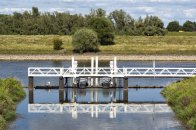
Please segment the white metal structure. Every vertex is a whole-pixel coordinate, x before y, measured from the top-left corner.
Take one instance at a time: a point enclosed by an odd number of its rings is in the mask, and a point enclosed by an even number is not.
[[[72,58],[72,66],[67,68],[55,67],[29,67],[28,70],[28,76],[31,77],[70,77],[74,78],[81,77],[108,77],[113,78],[117,77],[121,78],[126,77],[157,77],[173,78],[171,77],[177,78],[188,77],[192,77],[196,75],[196,68],[156,68],[154,62],[152,68],[146,67],[126,67],[118,68],[116,58],[114,58],[114,61],[110,61],[110,67],[98,67],[98,57],[96,57],[95,68],[94,65],[94,58],[92,58],[91,63],[91,67],[77,67],[77,61],[74,61],[74,58]]]
[[[110,118],[115,118],[117,113],[167,113],[172,112],[171,108],[166,104],[128,104],[118,103],[100,104],[87,104],[69,103],[66,103],[62,104],[28,104],[28,112],[35,113],[61,113],[65,112],[67,113],[71,113],[73,118],[77,118],[77,114],[80,113],[90,113],[92,117],[98,117],[98,114],[101,113],[109,113]]]

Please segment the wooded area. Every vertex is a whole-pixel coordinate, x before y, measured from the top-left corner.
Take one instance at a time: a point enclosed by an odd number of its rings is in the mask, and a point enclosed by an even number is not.
[[[50,34],[57,35],[55,34],[62,35],[69,35],[73,34],[77,30],[84,27],[89,28],[94,28],[94,24],[93,19],[103,17],[109,20],[111,23],[115,34],[122,35],[146,35],[150,36],[155,35],[165,35],[166,29],[164,28],[164,24],[162,20],[155,16],[147,16],[144,18],[139,17],[138,19],[135,19],[128,14],[122,10],[116,10],[106,15],[106,11],[100,8],[95,10],[93,8],[90,13],[85,15],[77,14],[71,14],[68,12],[58,13],[60,12],[55,12],[51,13],[47,12],[43,12],[41,13],[37,7],[32,7],[32,11],[26,11],[22,13],[15,12],[11,15],[1,14],[0,17],[0,34],[7,35],[13,35],[17,34],[24,35],[52,35]],[[103,24],[101,24],[100,28],[103,28]],[[99,24],[99,22],[96,23]]]

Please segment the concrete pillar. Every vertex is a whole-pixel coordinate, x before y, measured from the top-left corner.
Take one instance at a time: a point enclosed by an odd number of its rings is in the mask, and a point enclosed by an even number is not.
[[[128,90],[128,78],[126,77],[124,77],[124,90]]]
[[[123,95],[123,99],[125,103],[128,103],[128,78],[126,77],[124,77],[124,86]]]
[[[33,77],[29,77],[29,87],[28,85],[29,93],[29,103],[32,104],[34,103],[34,91],[33,93],[34,87],[34,82],[33,84],[34,80],[33,82]]]
[[[63,77],[59,77],[59,102],[62,103],[64,102],[64,78]]]
[[[116,87],[116,78],[113,78],[113,87]]]
[[[65,86],[68,87],[68,77],[66,77],[65,80]]]

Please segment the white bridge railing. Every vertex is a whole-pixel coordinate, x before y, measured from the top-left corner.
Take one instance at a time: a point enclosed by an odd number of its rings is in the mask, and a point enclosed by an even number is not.
[[[115,68],[115,69],[108,67],[100,67],[97,69],[93,69],[90,67],[65,68],[51,67],[29,67],[28,70],[28,76],[37,77],[61,77],[59,76],[66,77],[192,77],[196,75],[196,68],[133,68],[129,67],[125,68]]]
[[[58,77],[62,76],[63,77],[71,77],[75,78],[80,77],[126,77],[191,77],[196,75],[196,68],[159,68],[155,67],[155,61],[152,68],[148,67],[125,67],[119,68],[117,67],[117,63],[116,56],[113,61],[110,61],[109,67],[98,67],[98,57],[95,58],[95,65],[94,63],[94,59],[92,56],[91,63],[91,67],[78,67],[78,63],[74,59],[74,57],[72,57],[72,63],[71,67],[67,68],[55,67],[29,67],[28,70],[28,76],[37,77]]]
[[[116,117],[116,113],[167,113],[172,112],[171,108],[166,104],[128,104],[118,103],[100,104],[87,104],[69,103],[66,103],[62,104],[28,104],[28,112],[35,113],[71,113],[73,118],[77,118],[77,114],[80,113],[90,113],[92,117],[98,117],[98,114],[101,113],[109,113],[110,118],[114,118]]]

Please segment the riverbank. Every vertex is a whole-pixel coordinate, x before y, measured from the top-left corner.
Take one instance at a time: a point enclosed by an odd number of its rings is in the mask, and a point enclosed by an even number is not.
[[[162,92],[163,95],[165,96],[168,103],[172,108],[175,113],[176,117],[181,120],[183,124],[185,124],[186,127],[191,130],[196,130],[196,77],[192,78],[188,78],[176,83],[173,83],[166,87]]]
[[[141,61],[150,61],[154,60],[161,61],[196,61],[196,55],[189,56],[177,55],[123,55],[117,54],[119,55],[105,54],[107,55],[101,54],[81,54],[65,55],[53,54],[55,55],[47,54],[40,55],[36,55],[30,54],[32,55],[22,54],[23,55],[15,54],[12,55],[8,54],[0,54],[0,60],[12,60],[10,61],[16,60],[20,61],[27,60],[33,61],[34,60],[61,60],[59,61],[68,60],[72,60],[70,59],[74,56],[76,60],[89,60],[92,58],[90,57],[98,56],[99,58],[99,60],[110,60],[114,58],[116,55],[117,59],[117,60],[132,61],[130,60]]]
[[[134,36],[120,35],[116,35],[114,40],[115,44],[107,46],[108,45],[102,45],[99,47],[99,51],[100,50],[98,54],[107,55],[120,55],[118,54],[125,55],[196,55],[196,36],[175,36],[174,34],[171,36],[151,36],[153,37],[147,36]],[[71,55],[75,55],[73,52],[72,40],[72,36],[66,35],[0,35],[0,54],[50,54]],[[53,49],[53,39],[56,37],[61,38],[63,43],[62,47],[63,49],[58,51]]]
[[[13,78],[9,78],[5,79],[0,79],[0,126],[1,130],[6,130],[7,124],[9,122],[15,119],[16,117],[16,111],[15,113],[17,103],[22,100],[25,96],[25,93],[20,82],[17,80]]]

